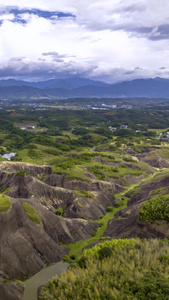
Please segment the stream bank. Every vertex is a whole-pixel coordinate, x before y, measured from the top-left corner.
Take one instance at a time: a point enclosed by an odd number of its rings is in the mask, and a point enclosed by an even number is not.
[[[57,275],[59,275],[63,272],[67,270],[69,264],[65,262],[61,261],[43,269],[32,277],[24,282],[25,287],[24,296],[23,300],[36,300],[38,299],[37,295],[38,291],[38,288],[48,283],[49,280],[53,277]]]

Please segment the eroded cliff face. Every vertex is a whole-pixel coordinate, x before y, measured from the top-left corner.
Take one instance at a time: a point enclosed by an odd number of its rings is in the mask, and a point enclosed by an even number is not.
[[[23,298],[24,289],[24,285],[21,283],[14,282],[12,283],[4,283],[3,279],[0,278],[0,299],[5,300],[22,300]]]
[[[81,217],[95,220],[99,218],[99,216],[105,214],[108,206],[114,206],[114,199],[113,194],[120,192],[124,190],[123,186],[117,183],[98,180],[91,178],[89,182],[84,182],[77,180],[67,181],[63,175],[51,174],[44,178],[44,183],[49,186],[54,187],[58,190],[62,188],[68,192],[68,191],[74,195],[67,203],[63,202],[63,205],[67,204],[64,210],[65,217],[74,218]],[[73,192],[77,190],[84,190],[89,192],[94,196],[89,198],[78,196]]]
[[[54,174],[50,174],[46,176],[43,181],[50,186],[61,187],[72,190],[77,190],[75,189],[90,191],[101,191],[105,190],[113,192],[113,193],[117,193],[123,190],[122,184],[120,184],[124,182],[116,183],[114,182],[116,181],[110,182],[98,180],[97,180],[94,178],[90,178],[90,180],[89,182],[85,182],[78,180],[72,180],[70,181],[66,180],[64,176],[62,175]]]
[[[96,222],[88,220],[97,220],[100,215],[104,215],[107,211],[107,207],[115,204],[114,194],[124,191],[124,184],[123,180],[106,181],[96,180],[95,176],[88,176],[89,182],[83,182],[79,180],[68,181],[63,175],[52,174],[52,169],[49,165],[43,167],[25,163],[7,162],[0,162],[0,190],[9,197],[11,204],[10,209],[6,212],[0,212],[0,243],[1,247],[0,256],[0,270],[2,274],[0,284],[3,288],[3,300],[10,300],[10,293],[14,293],[12,300],[22,299],[23,287],[14,283],[9,285],[2,280],[7,276],[9,279],[26,278],[32,276],[43,268],[46,264],[60,261],[64,255],[68,253],[68,248],[60,246],[60,243],[68,244],[89,238],[92,234],[100,225]],[[131,197],[127,208],[121,211],[114,220],[110,221],[104,235],[114,237],[130,237],[141,236],[145,237],[152,236],[154,237],[163,236],[162,229],[161,232],[155,228],[144,224],[140,224],[138,220],[138,213],[142,202],[149,198],[149,191],[158,187],[157,183],[153,186],[149,186],[140,188],[140,194]],[[32,221],[24,209],[23,202],[32,206],[41,220],[39,225]],[[141,179],[143,177],[134,178],[130,177],[126,179],[131,183]],[[62,209],[62,216],[55,215],[58,208]],[[77,191],[86,191],[83,196],[79,195]],[[166,186],[168,181],[158,184]],[[18,293],[18,298],[13,297]],[[26,173],[19,173],[24,170]]]
[[[162,168],[169,168],[169,159],[163,158],[165,157],[160,157],[160,154],[158,157],[157,155],[153,157],[153,155],[152,157],[150,152],[150,155],[148,154],[142,157],[141,160],[142,161],[148,164],[153,167]]]
[[[4,162],[0,162],[0,171],[2,173],[4,171],[11,173],[14,173],[18,171],[23,170],[27,172],[32,176],[36,176],[39,177],[44,175],[48,175],[52,173],[52,167],[50,166],[42,166],[26,163],[22,162],[18,162],[2,161]]]
[[[71,218],[79,218],[98,219],[100,215],[105,214],[108,206],[114,206],[114,199],[113,194],[124,190],[123,186],[117,183],[101,181],[92,178],[89,182],[83,182],[79,180],[67,181],[64,176],[61,175],[51,174],[52,168],[47,166],[43,167],[35,166],[30,164],[5,162],[0,165],[0,189],[6,188],[5,194],[16,199],[34,199],[34,201],[39,203],[49,210],[53,212],[58,208],[63,208],[65,216]],[[81,197],[76,194],[76,190],[84,190],[89,192],[93,197]],[[18,171],[25,170],[29,175],[23,177],[18,175]],[[38,179],[39,176],[41,180]]]
[[[26,200],[30,205],[35,208],[38,215],[41,219],[40,225],[35,224],[27,215],[22,205],[23,201],[25,204],[25,199],[16,199],[10,198],[11,203],[11,207],[7,213],[0,213],[0,242],[1,246],[0,261],[0,269],[5,271],[6,274],[12,279],[27,277],[31,276],[43,268],[45,264],[55,262],[62,259],[63,255],[67,254],[68,250],[64,247],[58,245],[59,242],[66,244],[72,243],[76,241],[86,239],[92,234],[93,230],[97,228],[98,224],[79,219],[73,220],[61,218],[49,211],[33,200]]]
[[[107,228],[104,233],[104,236],[109,236],[113,238],[130,238],[134,237],[134,238],[138,237],[143,238],[169,238],[169,225],[164,221],[158,221],[157,224],[153,224],[140,221],[138,217],[139,212],[141,207],[143,203],[153,197],[159,193],[163,190],[165,194],[169,194],[169,176],[167,175],[162,176],[162,178],[157,175],[153,179],[148,182],[137,187],[134,195],[130,195],[130,191],[125,195],[131,197],[126,208],[122,210],[115,214],[116,218],[109,221]]]
[[[77,202],[78,196],[71,190],[63,187],[51,186],[44,182],[37,179],[37,177],[51,174],[51,167],[40,167],[29,164],[20,163],[2,162],[0,165],[0,188],[9,198],[11,206],[7,212],[0,212],[0,266],[1,276],[0,285],[2,289],[3,300],[13,299],[22,299],[23,291],[23,286],[16,284],[10,284],[4,283],[3,278],[8,277],[12,280],[30,277],[42,269],[46,264],[60,261],[64,255],[68,253],[68,248],[60,246],[59,243],[68,244],[87,239],[100,224],[82,219],[83,211],[74,215],[74,219],[70,213],[71,218],[67,218],[72,204]],[[37,224],[32,221],[24,209],[23,203],[26,203],[35,209],[36,213],[41,219],[40,224]],[[65,217],[61,217],[55,214],[55,209],[65,206]],[[30,174],[22,177],[16,172],[23,170]],[[90,199],[97,204],[92,206],[94,211],[98,204],[96,199]]]

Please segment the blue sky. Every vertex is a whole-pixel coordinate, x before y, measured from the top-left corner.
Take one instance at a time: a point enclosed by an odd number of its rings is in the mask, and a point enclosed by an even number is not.
[[[131,80],[136,78],[161,77],[169,78],[169,0],[103,0],[52,0],[51,2],[44,0],[20,0],[16,6],[17,1],[11,0],[1,0],[0,13],[0,79],[6,79],[11,78],[34,81],[55,78],[73,77],[78,76],[112,83],[124,80]]]

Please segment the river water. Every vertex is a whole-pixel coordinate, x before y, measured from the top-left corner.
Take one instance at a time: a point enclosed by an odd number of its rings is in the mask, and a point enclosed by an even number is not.
[[[40,286],[47,284],[49,280],[53,277],[57,275],[59,275],[63,272],[67,270],[69,264],[62,261],[43,269],[38,273],[29,279],[24,282],[25,288],[24,296],[24,300],[37,300],[37,291]]]

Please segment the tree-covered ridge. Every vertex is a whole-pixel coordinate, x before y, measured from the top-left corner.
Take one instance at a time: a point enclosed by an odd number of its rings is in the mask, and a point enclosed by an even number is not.
[[[159,220],[163,220],[169,223],[169,195],[161,195],[152,198],[144,203],[143,204],[139,212],[139,220],[145,222],[149,222],[154,223]]]
[[[56,299],[63,300],[75,299],[79,300],[84,299],[101,300],[105,299],[122,300],[131,300],[136,299],[143,300],[147,299],[148,300],[165,300],[169,299],[169,263],[169,254],[168,256],[169,246],[168,241],[148,240],[133,239],[129,240],[125,239],[106,241],[88,250],[84,250],[84,254],[76,265],[71,266],[68,271],[64,273],[59,277],[57,276],[50,281],[42,290],[40,300],[52,300]],[[107,253],[107,255],[103,255],[103,253]]]

